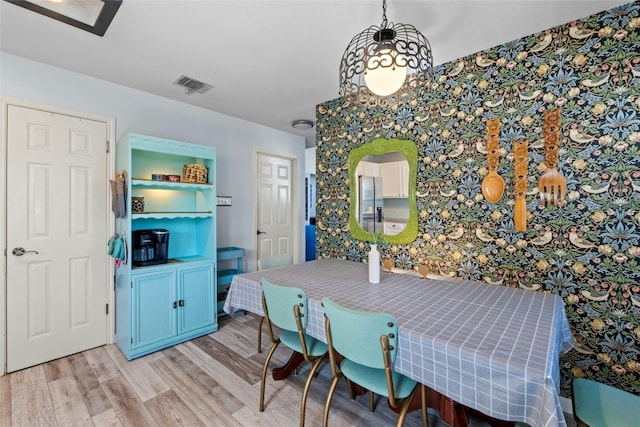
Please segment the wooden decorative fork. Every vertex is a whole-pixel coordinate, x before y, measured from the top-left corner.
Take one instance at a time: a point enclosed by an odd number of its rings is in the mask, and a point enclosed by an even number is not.
[[[543,131],[544,139],[545,161],[547,168],[546,172],[540,177],[538,186],[541,204],[543,207],[550,206],[552,202],[556,206],[562,206],[565,204],[566,186],[566,179],[557,169],[560,126],[560,108],[544,112],[544,122]]]

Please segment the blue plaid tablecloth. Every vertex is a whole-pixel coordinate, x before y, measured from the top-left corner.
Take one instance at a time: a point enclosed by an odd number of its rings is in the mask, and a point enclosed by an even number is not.
[[[223,311],[232,314],[237,310],[245,310],[262,315],[260,279],[264,277],[277,284],[302,288],[308,295],[309,315],[306,333],[325,341],[324,320],[320,299],[327,297],[344,306],[359,310],[387,312],[395,316],[399,327],[398,355],[393,369],[466,406],[498,419],[527,423],[532,426],[566,426],[559,398],[559,355],[574,345],[561,297],[557,295],[450,278],[423,279],[413,274],[381,273],[380,284],[368,283],[368,264],[332,259],[322,259],[299,264],[234,276]]]

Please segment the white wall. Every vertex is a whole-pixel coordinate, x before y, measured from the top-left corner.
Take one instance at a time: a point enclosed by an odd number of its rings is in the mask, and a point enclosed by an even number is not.
[[[312,147],[305,150],[305,177],[307,180],[307,190],[308,194],[306,194],[307,198],[306,202],[308,203],[307,208],[307,217],[304,224],[310,224],[310,218],[316,216],[316,203],[315,199],[316,195],[316,147]]]
[[[314,147],[305,149],[305,174],[316,174],[316,161],[317,147]]]
[[[117,140],[129,132],[144,134],[216,147],[217,153],[217,195],[233,196],[233,206],[218,208],[218,246],[238,246],[246,249],[246,269],[256,270],[255,206],[254,201],[256,178],[256,150],[262,149],[278,153],[285,153],[297,157],[296,181],[300,213],[299,218],[301,230],[298,245],[300,260],[304,260],[304,188],[305,142],[303,137],[153,95],[9,54],[0,51],[0,94],[115,118]],[[4,212],[5,200],[1,207]]]

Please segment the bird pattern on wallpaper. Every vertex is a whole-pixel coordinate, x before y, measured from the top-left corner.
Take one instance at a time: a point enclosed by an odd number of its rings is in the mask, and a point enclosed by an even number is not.
[[[356,106],[336,99],[317,106],[317,256],[335,257],[365,262],[369,243],[356,240],[349,234],[348,153],[354,148],[378,138],[394,138],[414,141],[418,148],[417,204],[419,224],[417,240],[405,245],[379,244],[383,257],[394,258],[396,267],[411,270],[436,258],[440,274],[535,291],[555,293],[563,297],[577,347],[561,357],[562,394],[569,396],[572,377],[588,377],[640,394],[640,52],[640,2],[635,2],[489,49],[437,67],[432,78],[416,86],[410,97],[391,98],[374,106]],[[543,111],[562,108],[558,169],[567,180],[566,205],[541,207],[537,193],[538,181],[546,169],[542,137]],[[486,120],[500,118],[500,158],[498,171],[507,184],[503,198],[494,205],[482,197],[481,182],[486,173]],[[521,232],[514,227],[513,142],[523,139],[530,140],[527,189],[527,231]]]

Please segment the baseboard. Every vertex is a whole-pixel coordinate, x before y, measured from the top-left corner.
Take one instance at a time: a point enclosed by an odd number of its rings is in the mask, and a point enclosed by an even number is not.
[[[572,400],[568,398],[560,396],[559,398],[562,409],[565,414],[573,415],[573,409]]]

